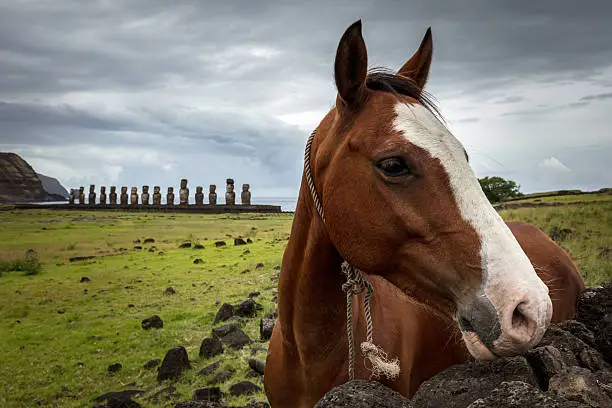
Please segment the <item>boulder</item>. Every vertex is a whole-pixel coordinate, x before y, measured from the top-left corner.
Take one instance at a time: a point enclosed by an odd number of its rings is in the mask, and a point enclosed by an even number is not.
[[[600,287],[586,289],[578,300],[576,314],[576,320],[583,323],[594,335],[598,347],[602,347],[602,351],[608,360],[612,363],[612,357],[606,347],[606,338],[609,346],[610,336],[610,323],[612,319],[612,281]]]
[[[213,337],[218,338],[218,339],[228,335],[229,334],[234,331],[239,330],[239,326],[235,323],[230,323],[232,324],[228,324],[213,328],[212,333]]]
[[[220,308],[217,313],[215,317],[215,319],[213,323],[215,325],[220,322],[225,321],[231,318],[235,313],[234,306],[228,303],[224,303]]]
[[[191,368],[186,349],[181,346],[169,350],[163,360],[161,365],[158,370],[157,381],[163,381],[169,379],[178,379],[184,370]]]
[[[142,368],[148,369],[152,369],[156,367],[160,364],[161,360],[159,359],[153,359],[151,360],[150,360],[142,366],[144,367]]]
[[[608,313],[600,323],[600,327],[595,337],[595,341],[599,350],[608,362],[612,363],[612,313]]]
[[[202,388],[194,390],[193,401],[202,401],[219,402],[223,395],[219,387],[209,387],[207,388]]]
[[[503,382],[514,381],[523,382],[535,387],[539,387],[534,371],[525,358],[520,357],[502,358],[491,361],[475,361],[450,367],[421,384],[419,388],[413,397],[412,402],[415,408],[464,408],[474,401],[486,397]]]
[[[156,392],[148,398],[152,402],[156,404],[162,403],[164,401],[168,401],[176,398],[176,387],[170,386],[162,389]]]
[[[223,353],[223,345],[219,339],[215,337],[211,338],[204,338],[202,342],[200,347],[199,354],[200,358],[211,358]]]
[[[531,385],[520,381],[513,381],[509,382],[503,382],[488,395],[475,401],[468,406],[468,408],[527,408],[577,408],[580,406],[571,402],[565,401],[550,395]]]
[[[247,317],[252,317],[256,316],[258,305],[252,298],[248,298],[248,299],[242,302],[236,307],[235,312],[236,316]]]
[[[595,338],[593,332],[587,328],[585,324],[575,320],[569,320],[558,324],[557,327],[570,333],[592,347],[596,347]]]
[[[374,407],[381,408],[411,408],[412,406],[407,398],[377,382],[360,380],[353,380],[334,388],[325,395],[315,406],[315,408],[370,408]]]
[[[234,373],[233,371],[227,370],[223,370],[218,372],[217,373],[213,378],[208,381],[208,384],[214,385],[215,384],[219,384],[224,382],[228,380]]]
[[[553,346],[546,346],[538,347],[529,351],[526,355],[528,361],[534,370],[539,382],[540,386],[543,390],[547,390],[550,379],[561,371],[566,368],[567,364],[560,351]]]
[[[250,368],[255,372],[261,375],[264,375],[265,367],[265,362],[262,360],[257,359],[253,358],[249,358],[248,363]]]
[[[220,366],[220,362],[215,362],[201,369],[198,373],[199,376],[207,376],[215,372]]]
[[[132,400],[132,398],[138,395],[145,393],[145,390],[125,390],[123,391],[115,392],[111,392],[103,394],[93,399],[94,402],[106,402],[106,407],[121,408],[138,408],[141,406],[139,404]]]
[[[598,351],[567,331],[563,330],[558,325],[552,325],[546,332],[539,346],[551,345],[560,351],[567,366],[582,366],[587,368],[596,370],[603,369],[609,370],[610,366]]]
[[[261,387],[260,387],[253,383],[249,381],[242,381],[230,386],[229,392],[232,396],[236,396],[247,395],[255,393],[261,391]]]
[[[276,319],[267,317],[265,317],[260,319],[260,338],[262,341],[266,341],[270,339],[276,322]]]
[[[578,367],[569,367],[551,378],[549,386],[549,394],[553,394],[568,400],[575,401],[590,407],[601,408],[612,407],[612,398],[599,386],[597,377],[590,371],[584,368]]]
[[[235,350],[239,350],[247,344],[251,342],[250,338],[239,327],[237,323],[232,323],[226,325],[215,328],[213,328],[212,332],[214,337],[219,339],[223,344],[228,346]]]
[[[153,328],[158,329],[163,328],[163,323],[162,319],[158,316],[154,315],[148,318],[144,319],[143,319],[141,324],[143,329],[147,330]]]

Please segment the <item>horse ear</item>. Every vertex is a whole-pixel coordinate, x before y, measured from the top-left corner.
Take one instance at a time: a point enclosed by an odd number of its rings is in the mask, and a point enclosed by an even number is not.
[[[414,80],[422,91],[427,81],[433,54],[433,43],[432,39],[431,28],[428,28],[424,37],[418,49],[414,54],[400,69],[397,74]]]
[[[334,71],[336,85],[341,102],[348,106],[354,107],[358,106],[365,96],[367,69],[367,50],[362,35],[362,25],[360,19],[349,27],[344,33],[339,43],[336,55]]]

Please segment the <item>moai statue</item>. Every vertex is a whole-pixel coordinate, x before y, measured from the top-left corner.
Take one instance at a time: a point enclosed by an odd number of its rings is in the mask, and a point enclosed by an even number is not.
[[[131,189],[130,200],[130,204],[133,205],[137,205],[138,203],[138,194],[137,187],[132,187]]]
[[[85,202],[84,187],[82,186],[80,187],[79,188],[79,204],[83,205]]]
[[[91,184],[89,188],[89,192],[88,201],[89,205],[95,205],[96,201],[95,185]]]
[[[242,187],[241,197],[241,201],[242,205],[251,205],[251,192],[249,191],[250,185],[248,184],[243,184]]]
[[[199,206],[203,205],[204,196],[203,191],[203,187],[201,186],[197,186],[196,189],[195,200],[195,204]]]
[[[211,184],[209,188],[209,204],[211,205],[215,205],[217,204],[217,200],[216,185],[212,184]]]
[[[175,196],[173,191],[173,187],[168,187],[167,193],[167,197],[166,204],[170,207],[174,205]]]
[[[189,193],[189,189],[187,188],[187,184],[188,180],[186,179],[181,179],[180,186],[179,195],[180,201],[180,205],[188,205]]]
[[[106,205],[107,194],[106,193],[106,188],[105,186],[101,186],[100,189],[100,193],[99,204],[102,205]]]
[[[149,186],[143,185],[142,190],[141,201],[143,205],[149,205]]]
[[[122,205],[127,205],[128,203],[128,199],[127,188],[126,186],[122,186],[121,188],[120,203]]]
[[[111,186],[110,189],[109,200],[109,204],[112,205],[116,205],[117,203],[117,199],[116,186]]]
[[[70,205],[74,205],[75,203],[75,189],[70,189],[69,198],[69,203]]]
[[[225,201],[226,205],[235,205],[235,199],[236,195],[234,191],[234,180],[230,178],[229,177],[226,181],[226,188]]]
[[[153,199],[153,205],[161,205],[161,199],[160,186],[154,186]]]

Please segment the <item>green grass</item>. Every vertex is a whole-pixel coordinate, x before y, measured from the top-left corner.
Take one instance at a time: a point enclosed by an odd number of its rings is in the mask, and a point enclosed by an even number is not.
[[[558,243],[567,251],[574,260],[589,287],[612,280],[612,218],[612,195],[596,194],[579,196],[563,196],[557,197],[557,201],[566,205],[551,207],[527,207],[500,211],[501,216],[506,220],[515,220],[528,222],[537,226],[549,235],[553,228],[572,230],[570,234]],[[546,197],[551,201],[554,197]]]
[[[35,250],[42,265],[40,274],[27,276],[22,273],[3,273],[0,282],[0,407],[74,407],[93,406],[92,398],[106,392],[140,388],[148,393],[135,399],[144,406],[171,407],[178,401],[191,399],[195,388],[206,387],[208,378],[197,376],[199,369],[219,360],[222,367],[236,370],[234,376],[220,387],[226,393],[231,384],[246,379],[262,386],[262,378],[247,378],[249,357],[252,349],[267,349],[267,343],[259,342],[259,318],[248,319],[243,330],[255,341],[240,352],[229,352],[209,360],[200,359],[198,353],[201,340],[210,336],[218,302],[238,303],[254,290],[262,293],[256,300],[265,307],[259,316],[272,312],[275,284],[271,279],[281,261],[293,218],[290,214],[207,215],[35,210],[21,211],[8,208],[0,213],[0,260],[8,263],[23,259],[28,248]],[[562,206],[512,209],[500,212],[504,218],[532,222],[549,234],[553,227],[571,229],[572,233],[561,244],[574,258],[589,285],[597,285],[612,278],[612,194],[603,198],[596,196],[586,204],[567,203]],[[162,359],[167,351],[176,346],[186,347],[193,367],[176,382],[156,383],[156,370],[143,369],[143,365],[151,359]],[[177,387],[178,399],[153,405],[149,396],[170,385]],[[141,320],[155,314],[164,320],[164,329],[144,331],[141,327]],[[263,392],[253,397],[228,398],[229,405],[243,405],[250,399],[265,400]],[[187,240],[205,245],[204,250],[178,249],[178,245]],[[233,237],[251,237],[254,243],[244,246],[233,246]],[[108,366],[117,362],[124,366],[114,376],[107,373]],[[89,260],[70,262],[71,257],[96,256]],[[132,242],[150,237],[156,240],[150,244]],[[176,295],[163,295],[169,285],[176,290]],[[228,246],[216,248],[213,243],[225,239]],[[255,351],[255,357],[265,359],[265,351]],[[587,196],[567,196],[584,202]],[[82,276],[90,277],[91,282],[79,283]],[[203,263],[193,264],[195,257],[203,259]],[[261,261],[264,268],[254,268]]]
[[[212,360],[201,360],[198,356],[200,341],[210,335],[218,301],[236,303],[245,299],[250,292],[257,290],[263,292],[256,300],[265,307],[261,314],[273,312],[274,305],[271,301],[276,286],[270,279],[281,259],[291,222],[291,215],[173,215],[46,211],[0,211],[0,259],[12,259],[22,255],[25,248],[33,248],[37,251],[43,264],[43,272],[36,276],[5,274],[0,278],[0,374],[0,407],[43,406],[80,407],[93,405],[90,399],[105,392],[127,389],[143,389],[148,391],[146,396],[135,399],[145,406],[153,406],[146,397],[171,384],[156,384],[156,370],[145,370],[142,365],[153,358],[162,359],[168,350],[177,346],[185,346],[194,367],[175,384],[181,400],[191,399],[194,389],[206,386],[207,379],[196,375],[200,369],[217,360],[236,370],[234,376],[220,387],[225,391],[238,380],[248,379],[261,386],[261,379],[246,378],[251,348],[267,348],[267,343],[259,343],[259,318],[249,319],[243,329],[256,342],[239,352],[228,352]],[[141,327],[141,319],[158,314],[164,321],[164,329],[144,331]],[[178,245],[188,239],[204,244],[205,250],[178,249]],[[234,246],[231,237],[252,237],[254,243],[244,246]],[[153,237],[156,243],[142,244],[143,250],[135,250],[133,240]],[[124,368],[114,375],[107,374],[107,366],[118,361]],[[94,259],[69,263],[69,257],[95,255]],[[245,404],[248,397],[228,399],[231,404]],[[226,240],[228,246],[215,248],[215,240]],[[169,285],[176,290],[176,295],[163,295]],[[82,276],[90,277],[91,282],[79,283]],[[264,359],[266,353],[259,351],[254,356]],[[192,264],[195,257],[203,259],[202,263]],[[264,268],[255,269],[257,262],[263,262]],[[173,406],[174,401],[155,406]],[[264,400],[263,392],[253,399]],[[251,254],[242,255],[247,248]]]

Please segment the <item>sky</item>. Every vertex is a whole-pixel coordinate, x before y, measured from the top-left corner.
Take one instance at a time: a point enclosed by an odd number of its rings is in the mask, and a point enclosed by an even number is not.
[[[178,187],[181,178],[189,178],[189,186],[216,184],[222,193],[226,178],[234,178],[236,184],[250,183],[253,197],[297,197],[303,166],[303,151],[307,136],[335,103],[333,64],[339,39],[348,25],[361,18],[370,66],[397,70],[416,50],[428,26],[433,29],[434,55],[427,90],[434,96],[451,131],[464,144],[477,177],[499,176],[515,180],[524,192],[574,188],[589,190],[612,186],[612,41],[612,1],[494,1],[488,0],[312,1],[80,0],[3,0],[0,4],[0,150],[18,153],[39,172],[56,178],[68,189],[83,185],[170,186]]]

